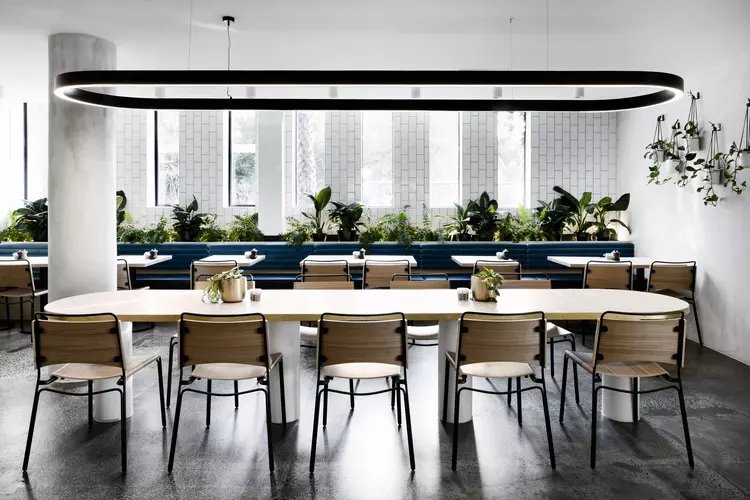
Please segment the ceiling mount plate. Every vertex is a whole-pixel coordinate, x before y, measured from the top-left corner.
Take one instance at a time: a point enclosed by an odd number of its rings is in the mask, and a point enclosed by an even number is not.
[[[680,77],[670,73],[633,71],[490,71],[468,70],[255,70],[178,70],[174,71],[152,70],[109,70],[105,71],[79,71],[60,74],[55,79],[55,96],[82,104],[114,108],[200,110],[321,110],[454,111],[530,111],[607,112],[650,107],[679,99],[684,94],[684,80]],[[463,97],[433,98],[426,97],[408,98],[378,97],[374,98],[320,97],[257,97],[252,99],[213,97],[156,98],[131,96],[117,93],[122,87],[206,87],[223,88],[230,87],[394,87],[406,89],[406,97],[413,87],[422,87],[422,97],[430,87],[487,87],[487,98]],[[642,88],[648,93],[630,96],[583,99],[575,97],[531,99],[498,99],[494,90],[499,87],[541,89],[562,87],[574,89],[581,87],[611,91],[625,87]]]

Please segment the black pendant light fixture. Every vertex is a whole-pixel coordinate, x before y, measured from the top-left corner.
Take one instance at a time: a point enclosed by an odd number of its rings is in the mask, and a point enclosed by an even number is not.
[[[54,94],[60,98],[86,105],[115,108],[163,110],[335,110],[358,111],[380,110],[395,111],[535,111],[604,112],[643,108],[662,104],[681,98],[684,91],[684,80],[675,74],[641,71],[515,71],[467,70],[230,70],[231,50],[230,25],[236,19],[225,15],[222,20],[227,26],[228,49],[227,70],[116,70],[67,72],[56,76]],[[208,87],[226,89],[222,95],[194,97],[160,97],[136,96],[117,92],[127,87],[148,87],[165,88]],[[564,92],[568,97],[516,99],[514,89],[546,89],[550,92],[560,87],[574,90]],[[612,97],[610,90],[601,98],[582,99],[584,88],[597,89],[638,88],[638,94]],[[371,89],[380,87],[402,88],[404,98],[393,97],[394,91],[386,92],[386,96],[372,96]],[[259,87],[285,88],[284,96],[262,97],[256,92]],[[244,97],[238,98],[230,94],[229,87],[245,87]],[[438,95],[442,87],[452,91],[438,97],[421,97],[433,88]],[[357,96],[356,88],[369,87],[366,97]],[[319,96],[311,97],[310,88],[324,88]],[[339,97],[350,86],[355,97]],[[503,98],[503,87],[510,87],[509,98]],[[547,69],[549,65],[549,34],[547,34]],[[290,95],[290,88],[299,90],[299,96]]]

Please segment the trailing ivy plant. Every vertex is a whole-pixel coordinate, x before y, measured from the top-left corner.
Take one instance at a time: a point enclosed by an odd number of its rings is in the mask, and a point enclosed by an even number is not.
[[[646,151],[644,154],[644,159],[650,159],[652,164],[649,169],[648,183],[659,185],[667,183],[671,178],[661,179],[661,173],[660,169],[663,161],[664,161],[666,152],[668,148],[668,142],[663,139],[662,123],[665,119],[665,115],[658,115],[652,143],[646,146]]]

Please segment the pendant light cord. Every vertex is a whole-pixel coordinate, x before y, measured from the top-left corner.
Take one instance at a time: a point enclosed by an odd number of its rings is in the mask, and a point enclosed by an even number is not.
[[[546,70],[549,71],[549,0],[546,0]]]
[[[227,39],[228,43],[227,54],[227,71],[231,71],[231,53],[232,43],[230,29],[231,20],[226,20],[227,28]],[[226,88],[226,94],[229,99],[233,98],[229,91],[229,85]]]
[[[510,57],[510,71],[513,71],[513,64],[514,60],[513,55],[514,55],[513,38],[513,24],[514,18],[510,16],[509,21],[509,35]],[[514,99],[514,93],[515,89],[513,86],[511,89],[511,99]]]
[[[192,41],[193,19],[193,12],[194,0],[190,0],[189,21],[188,45],[188,70],[192,69],[191,68],[191,57]]]

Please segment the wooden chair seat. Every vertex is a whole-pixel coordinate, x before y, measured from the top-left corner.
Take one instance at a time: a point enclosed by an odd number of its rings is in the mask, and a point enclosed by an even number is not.
[[[662,366],[654,362],[616,362],[596,365],[596,374],[630,378],[637,377],[651,377],[664,375],[669,373]],[[577,351],[568,351],[564,352],[569,358],[584,369],[589,373],[593,373],[593,366],[592,353],[584,353]]]
[[[412,325],[407,325],[407,338],[417,340],[437,340],[439,333],[439,326],[437,325],[416,326]]]
[[[26,297],[37,296],[47,294],[47,290],[33,290],[30,288],[8,288],[10,289],[0,290],[0,297],[7,297],[11,298]]]
[[[548,339],[567,336],[574,335],[574,333],[551,322],[546,322],[546,331]]]
[[[692,293],[688,290],[683,291],[671,289],[663,289],[659,290],[655,290],[651,292],[656,294],[664,295],[680,299],[686,299],[684,298],[692,299]]]
[[[265,367],[260,366],[232,363],[212,363],[198,365],[194,368],[191,375],[199,379],[216,380],[243,380],[256,378],[265,376],[266,372]]]
[[[349,379],[371,379],[398,376],[401,374],[401,367],[397,365],[382,363],[359,362],[357,363],[345,363],[325,366],[323,372],[324,376],[329,377]]]
[[[465,365],[461,365],[461,374],[471,376],[475,376],[485,378],[513,378],[531,375],[534,373],[530,365],[526,363],[512,362],[485,362],[481,363],[474,363]],[[451,357],[455,357],[455,353],[451,353]]]
[[[120,378],[122,375],[122,369],[118,366],[110,366],[97,364],[79,363],[68,363],[53,373],[53,375],[60,378],[76,380],[98,380],[112,378]],[[150,353],[150,354],[132,356],[126,357],[125,375],[127,379],[160,357],[159,353]]]
[[[308,341],[317,341],[318,329],[314,326],[306,326],[302,325],[300,328],[300,332],[301,340]]]

